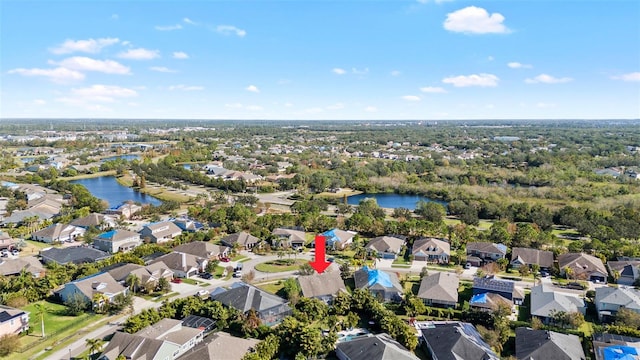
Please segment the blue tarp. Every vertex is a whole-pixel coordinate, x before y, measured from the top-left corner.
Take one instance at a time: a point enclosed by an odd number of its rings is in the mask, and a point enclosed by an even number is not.
[[[485,304],[487,301],[488,300],[487,293],[480,293],[482,294],[473,295],[470,301],[470,304],[478,303],[481,304]]]
[[[370,269],[366,265],[363,269],[368,272],[368,286],[370,287],[376,284],[379,284],[386,288],[392,288],[393,286],[389,275],[383,271],[375,269],[376,270]]]
[[[327,245],[331,245],[335,242],[337,242],[340,240],[338,236],[335,233],[336,228],[331,230],[329,230],[321,234],[321,235],[325,237],[325,244]]]
[[[99,235],[100,238],[110,239],[111,238],[116,234],[117,230],[113,230],[106,232]]]
[[[603,349],[604,360],[637,360],[639,354],[638,349],[633,347],[628,346],[614,345],[616,346],[611,346]]]

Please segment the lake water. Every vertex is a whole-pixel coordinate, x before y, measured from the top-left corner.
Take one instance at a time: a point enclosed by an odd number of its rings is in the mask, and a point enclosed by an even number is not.
[[[144,204],[160,205],[162,202],[158,199],[153,197],[136,191],[131,188],[119,184],[113,176],[105,176],[71,181],[71,183],[76,183],[85,186],[91,194],[96,197],[107,201],[110,207],[116,207],[126,201],[130,200]]]
[[[387,193],[381,193],[379,194],[362,194],[350,196],[347,199],[347,203],[351,205],[358,205],[360,201],[369,198],[374,198],[380,207],[387,208],[406,208],[410,210],[415,210],[417,204],[420,200],[437,202],[445,206],[448,204],[444,201],[434,200],[424,196],[403,194]]]
[[[140,160],[140,155],[130,154],[126,154],[128,155],[123,155],[113,156],[102,159],[102,162],[109,161],[111,161],[119,159],[123,159],[127,161],[138,160]]]

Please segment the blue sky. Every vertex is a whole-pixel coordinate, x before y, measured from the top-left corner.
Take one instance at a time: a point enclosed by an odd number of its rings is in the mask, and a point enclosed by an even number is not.
[[[99,1],[0,1],[0,117],[23,117],[237,119],[431,119],[640,118],[640,2],[635,0],[552,1],[546,0],[463,1],[459,0],[382,1]]]

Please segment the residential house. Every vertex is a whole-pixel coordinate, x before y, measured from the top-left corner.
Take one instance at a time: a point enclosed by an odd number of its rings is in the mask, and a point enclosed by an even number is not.
[[[558,265],[562,276],[566,275],[566,270],[569,269],[569,278],[586,280],[595,282],[606,283],[608,274],[606,268],[601,259],[594,256],[582,253],[567,253],[559,256],[558,259]]]
[[[116,220],[111,216],[106,215],[97,213],[92,213],[84,217],[73,220],[70,224],[74,226],[80,227],[86,229],[92,228],[96,228],[101,230],[105,230],[115,228],[117,224]]]
[[[302,230],[291,229],[285,228],[277,228],[272,231],[272,233],[277,239],[273,241],[274,247],[278,247],[293,248],[295,249],[304,247],[306,243],[306,233]]]
[[[584,360],[586,359],[579,336],[566,334],[545,330],[534,330],[530,328],[520,327],[515,329],[516,351],[516,358],[520,360],[540,359],[549,360]]]
[[[110,215],[114,215],[128,219],[132,217],[135,213],[139,212],[142,208],[142,206],[136,204],[131,202],[127,202],[116,207],[106,210],[105,213]]]
[[[183,355],[179,360],[242,360],[245,355],[253,350],[260,341],[256,339],[246,339],[233,336],[225,332],[216,332],[208,337],[200,344]]]
[[[268,326],[272,326],[278,324],[287,316],[292,315],[292,310],[284,299],[266,292],[254,286],[243,283],[237,283],[231,289],[225,290],[221,288],[216,289],[211,293],[210,298],[217,301],[228,307],[237,309],[244,314],[252,309],[256,312],[262,323]]]
[[[148,239],[152,243],[164,243],[170,241],[181,234],[182,230],[176,225],[172,222],[168,221],[164,221],[145,225],[140,232],[141,238],[146,241]]]
[[[199,329],[203,329],[205,334],[207,334],[215,330],[216,330],[216,322],[212,319],[205,317],[194,315],[187,315],[182,321],[182,326],[189,327]]]
[[[85,277],[65,284],[62,288],[55,291],[55,294],[59,296],[63,302],[67,301],[77,294],[79,294],[84,298],[87,303],[92,302],[96,294],[103,294],[111,303],[116,295],[121,294],[126,295],[128,291],[126,287],[124,287],[119,283],[108,273],[104,272]]]
[[[417,297],[423,300],[425,304],[431,306],[456,307],[458,300],[459,279],[457,275],[447,272],[439,272],[423,277],[417,294]]]
[[[343,360],[418,360],[418,357],[392,338],[386,332],[381,334],[359,337],[352,340],[338,343],[336,347],[336,355],[338,359]]]
[[[498,279],[491,275],[483,277],[475,277],[473,281],[473,295],[476,295],[484,293],[495,293],[500,295],[518,305],[522,304],[524,300],[524,291],[522,288],[515,286],[515,282],[508,280]]]
[[[299,276],[297,279],[299,283],[303,296],[309,298],[317,298],[328,304],[332,303],[335,296],[341,292],[347,293],[347,291],[343,280],[340,275],[340,271],[326,271],[320,274],[316,273],[311,275],[303,276]]]
[[[74,242],[77,238],[84,236],[86,229],[80,227],[59,223],[55,223],[41,230],[35,232],[31,234],[32,240],[48,243]]]
[[[126,252],[142,244],[141,238],[139,233],[120,229],[116,229],[101,234],[94,238],[93,242],[93,246],[98,249],[109,253]]]
[[[210,260],[214,260],[223,257],[227,257],[230,251],[229,247],[217,245],[208,242],[198,241],[193,241],[195,242],[186,243],[178,246],[174,248],[174,252],[181,252],[193,255],[197,257],[206,259]]]
[[[512,313],[515,312],[515,307],[512,301],[505,298],[498,294],[486,292],[481,294],[473,295],[470,300],[469,303],[470,308],[478,311],[485,312],[494,312],[498,310],[502,307],[505,307],[511,310]]]
[[[417,323],[416,326],[420,335],[420,343],[425,345],[434,360],[464,359],[465,360],[499,360],[500,358],[482,338],[474,326],[470,323],[458,322],[430,322],[428,323]]]
[[[412,253],[414,260],[441,263],[445,264],[449,262],[450,254],[450,244],[444,240],[433,238],[423,238],[415,241],[412,248]]]
[[[615,288],[602,286],[595,289],[596,295],[594,301],[600,321],[605,321],[612,320],[616,315],[620,308],[625,308],[640,314],[640,290],[627,287],[621,287]]]
[[[553,265],[554,260],[553,255],[551,251],[514,247],[512,250],[511,262],[510,263],[513,268],[518,268],[521,266],[526,265],[530,267],[531,265],[536,264],[540,267],[541,270],[549,270]]]
[[[375,255],[381,258],[386,259],[395,259],[400,253],[405,243],[406,240],[391,236],[381,236],[372,239],[368,242],[365,248],[370,255]]]
[[[595,360],[635,360],[640,359],[640,338],[607,333],[594,333],[592,337]]]
[[[244,232],[240,232],[238,233],[234,233],[222,238],[221,241],[222,244],[231,248],[234,248],[234,246],[238,246],[242,249],[249,250],[260,243],[260,239],[248,233]]]
[[[127,278],[131,275],[136,276],[140,281],[139,288],[154,288],[157,286],[159,278],[164,278],[168,281],[173,280],[173,271],[165,264],[161,261],[160,261],[144,266],[136,264],[119,264],[106,271],[117,281],[122,285],[126,285]]]
[[[179,357],[186,352],[193,348],[203,340],[204,329],[183,326],[183,321],[173,319],[165,318],[154,324],[142,329],[135,333],[137,335],[149,339],[160,340],[164,342],[169,343],[177,347],[174,351],[172,355],[174,359]]]
[[[28,331],[29,327],[29,312],[14,308],[2,305],[0,305],[0,336],[12,334],[19,334]]]
[[[32,256],[27,256],[14,259],[0,259],[0,274],[4,276],[8,276],[19,275],[23,270],[31,273],[34,277],[39,278],[45,276],[45,270],[44,268],[38,259]]]
[[[325,246],[337,250],[344,250],[348,245],[352,243],[354,238],[357,233],[353,231],[347,231],[334,228],[323,233],[319,235],[325,236]]]
[[[495,262],[500,259],[505,258],[507,251],[506,245],[487,242],[469,242],[466,246],[467,262],[474,266],[480,267],[488,263]]]
[[[561,312],[569,313],[578,312],[584,314],[586,310],[586,306],[584,300],[575,295],[552,291],[554,290],[546,284],[542,284],[531,288],[531,315],[539,318],[543,323],[548,324],[553,322],[552,316],[554,313]]]
[[[620,261],[608,261],[607,264],[611,273],[615,278],[617,275],[617,284],[631,286],[640,278],[640,260],[622,260]]]
[[[382,271],[377,269],[371,269],[365,266],[363,268],[355,272],[354,275],[355,288],[359,289],[361,288],[368,289],[374,296],[383,301],[401,301],[403,290],[395,273]]]
[[[9,250],[13,249],[15,245],[15,240],[5,232],[0,231],[0,250],[6,249]]]
[[[109,258],[111,255],[106,252],[93,248],[85,246],[75,246],[77,247],[55,248],[51,247],[40,251],[39,255],[43,264],[54,263],[62,265],[71,263],[76,264],[91,263]]]
[[[184,217],[181,218],[173,219],[173,223],[177,226],[183,231],[190,232],[195,232],[204,229],[204,225],[201,223],[197,221]]]
[[[204,272],[209,261],[207,258],[203,258],[183,252],[177,252],[175,251],[156,258],[150,263],[152,264],[162,262],[171,270],[173,271],[174,277],[187,278],[194,276],[201,272]]]

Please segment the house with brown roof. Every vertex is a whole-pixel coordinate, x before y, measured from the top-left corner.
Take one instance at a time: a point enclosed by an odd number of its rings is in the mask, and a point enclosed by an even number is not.
[[[414,260],[441,263],[448,263],[450,256],[450,245],[448,242],[441,239],[431,238],[423,238],[415,241],[412,249],[412,253]]]
[[[181,234],[182,230],[178,226],[172,222],[168,221],[164,221],[145,225],[140,232],[141,238],[146,241],[146,239],[153,243],[164,243],[170,241]]]
[[[105,230],[109,228],[113,228],[117,225],[116,220],[112,217],[107,215],[96,213],[92,213],[84,217],[73,220],[70,224],[79,227],[87,229],[92,227],[97,228],[101,230]]]
[[[481,266],[487,263],[494,262],[502,258],[505,258],[507,251],[506,245],[487,242],[469,242],[466,246],[467,262],[474,266]]]
[[[9,250],[13,249],[15,245],[15,241],[8,233],[0,231],[0,250],[5,249]]]
[[[343,280],[340,275],[340,271],[326,271],[320,274],[316,273],[312,274],[314,275],[300,276],[297,279],[300,285],[303,296],[309,298],[317,298],[328,304],[332,303],[335,296],[341,292],[347,293],[347,291]]]
[[[59,296],[63,302],[67,301],[77,294],[79,294],[89,303],[93,301],[94,294],[102,294],[106,296],[109,302],[112,302],[115,296],[119,294],[126,295],[128,291],[126,287],[123,286],[113,278],[110,274],[105,272],[92,275],[67,283],[60,289],[55,291],[55,294]]]
[[[304,247],[306,243],[306,234],[303,230],[299,230],[286,228],[277,228],[272,231],[272,233],[277,239],[273,241],[273,245],[277,247],[293,248],[295,249]]]
[[[238,233],[231,234],[221,239],[221,243],[226,246],[233,248],[235,244],[239,244],[235,246],[240,246],[241,249],[249,250],[258,244],[262,240],[246,232],[240,232]]]
[[[544,250],[526,248],[514,247],[512,250],[511,262],[510,263],[513,268],[518,268],[525,265],[530,267],[531,265],[535,264],[539,265],[540,269],[549,270],[553,265],[554,260],[553,256],[553,252]]]
[[[417,294],[417,297],[423,300],[426,305],[432,306],[455,307],[458,301],[458,297],[459,279],[457,275],[449,272],[438,272],[431,275],[423,277]]]
[[[174,248],[174,252],[182,252],[211,260],[217,259],[221,257],[227,257],[230,251],[229,247],[223,246],[218,245],[207,242],[199,241],[193,241],[195,242],[186,243],[178,246]]]
[[[124,285],[129,275],[136,275],[140,280],[140,288],[156,287],[159,279],[164,278],[170,281],[173,279],[174,272],[165,264],[161,261],[160,261],[144,266],[136,264],[123,264],[107,271],[115,280]]]
[[[321,235],[325,237],[325,246],[332,249],[337,250],[342,250],[346,248],[346,246],[352,243],[354,238],[358,234],[353,231],[347,231],[335,228],[324,232]],[[315,242],[312,243],[315,245]]]
[[[174,277],[185,278],[197,275],[200,272],[204,272],[209,261],[207,258],[203,258],[183,252],[177,252],[175,251],[161,256],[153,260],[151,264],[162,262],[172,271],[173,271]]]
[[[365,248],[369,254],[374,254],[384,259],[395,259],[400,253],[405,243],[406,240],[391,236],[381,236],[372,239],[368,242]]]
[[[225,332],[216,332],[208,337],[200,344],[182,356],[180,360],[241,360],[248,353],[252,351],[259,342],[257,339],[246,339],[233,336]]]
[[[11,276],[20,274],[24,270],[32,274],[35,278],[43,277],[45,274],[45,270],[39,260],[33,256],[27,256],[14,259],[0,259],[0,274],[4,276]]]
[[[141,238],[139,233],[120,229],[116,229],[101,234],[93,239],[93,244],[95,248],[109,253],[124,252],[129,251],[142,244]]]
[[[141,206],[134,203],[125,203],[113,208],[109,209],[104,212],[110,215],[114,215],[128,219],[132,217],[136,213],[143,209]]]
[[[640,279],[640,260],[620,260],[618,261],[608,261],[607,264],[612,275],[617,276],[617,283],[622,285],[626,285],[630,286]]]
[[[606,283],[608,273],[601,259],[584,253],[568,253],[558,256],[558,264],[561,275],[565,276],[568,268],[569,270],[570,278]]]
[[[35,232],[31,234],[32,240],[48,243],[55,243],[72,242],[83,236],[86,231],[86,229],[80,227],[59,223],[55,223],[41,230]]]

